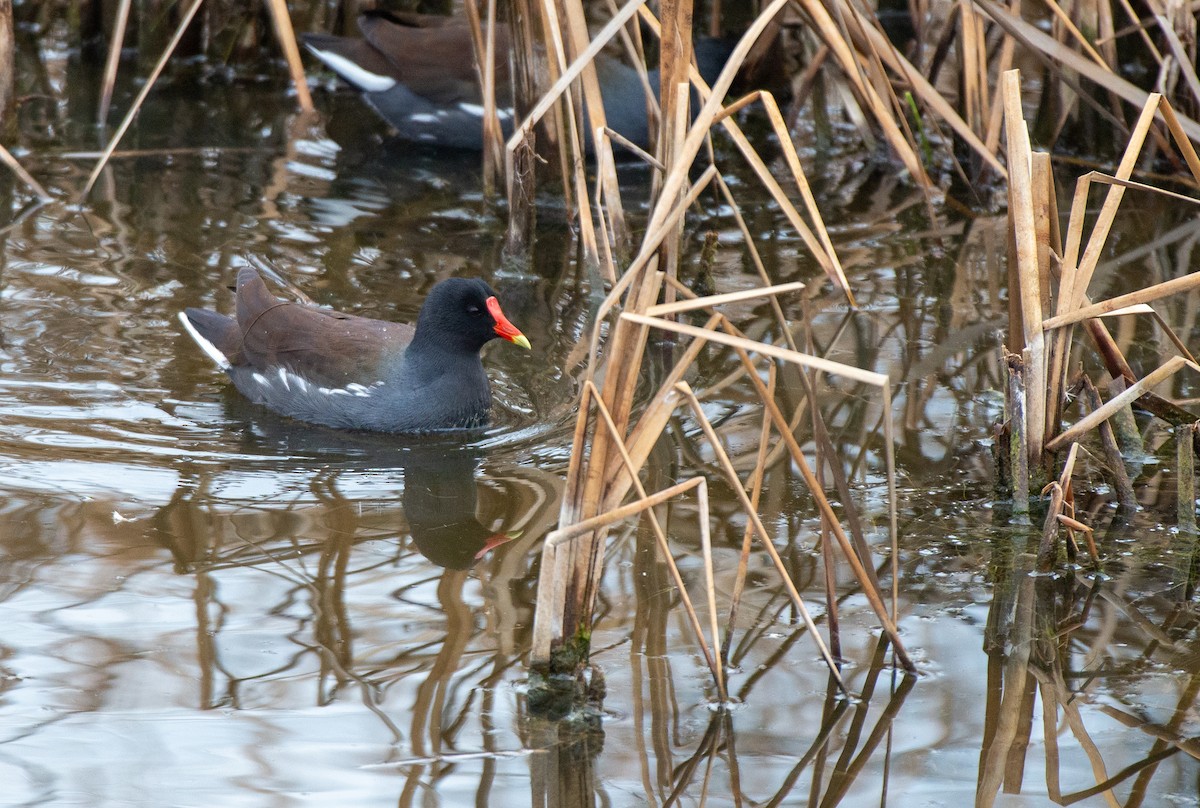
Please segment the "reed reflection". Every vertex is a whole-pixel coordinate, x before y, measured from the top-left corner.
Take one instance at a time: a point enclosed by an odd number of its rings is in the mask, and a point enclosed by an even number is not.
[[[287,697],[287,690],[318,682],[317,705],[334,702],[346,686],[362,686],[393,743],[405,742],[419,756],[432,755],[463,728],[463,721],[442,728],[439,706],[463,683],[462,656],[488,649],[506,670],[524,645],[531,586],[529,553],[558,512],[557,476],[522,466],[499,466],[480,476],[485,454],[457,439],[360,435],[304,426],[271,417],[245,420],[242,456],[224,465],[189,463],[172,500],[153,516],[153,534],[174,555],[177,570],[193,574],[202,708],[239,707]],[[273,667],[245,654],[251,636],[275,658]],[[410,711],[413,725],[404,732],[397,716]],[[408,703],[387,705],[392,687]],[[467,680],[468,690],[482,683]]]
[[[1160,766],[1168,757],[1197,757],[1197,740],[1189,729],[1200,689],[1200,675],[1196,674],[1195,618],[1188,603],[1197,572],[1190,562],[1196,548],[1195,536],[1184,536],[1177,542],[1188,558],[1178,584],[1148,597],[1135,592],[1129,570],[1111,577],[1077,575],[1074,570],[1054,577],[1033,575],[1036,560],[1032,553],[995,557],[992,566],[996,595],[989,613],[983,644],[988,657],[988,693],[975,805],[998,805],[1002,794],[1038,793],[1043,787],[1053,803],[1066,805],[1091,798],[1130,807],[1159,803],[1163,795],[1181,795],[1195,786],[1179,779],[1178,770]],[[1097,742],[1115,723],[1135,730],[1120,747]],[[1129,705],[1150,702],[1152,708],[1137,710]],[[1168,670],[1188,673],[1177,677],[1162,676]],[[1041,747],[1044,761],[1031,753]],[[1033,773],[1044,770],[1044,783]],[[1089,766],[1079,766],[1080,752]]]

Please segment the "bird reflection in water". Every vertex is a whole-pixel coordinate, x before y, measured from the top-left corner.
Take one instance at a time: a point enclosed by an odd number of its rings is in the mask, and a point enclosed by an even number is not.
[[[214,565],[252,565],[317,551],[332,539],[352,545],[401,535],[407,521],[412,547],[432,563],[451,570],[468,570],[500,545],[526,533],[531,519],[539,524],[548,499],[556,498],[540,479],[528,479],[525,470],[495,479],[503,493],[500,501],[489,501],[487,510],[517,528],[506,531],[482,523],[478,516],[480,479],[475,478],[485,453],[467,442],[474,432],[405,436],[350,432],[314,426],[267,414],[252,413],[250,406],[230,393],[228,414],[244,423],[245,462],[188,465],[173,498],[158,514],[159,540],[167,542],[182,570]],[[265,470],[261,461],[271,459]]]
[[[448,569],[467,570],[492,550],[517,536],[495,531],[480,522],[477,517],[477,485],[475,473],[482,456],[476,449],[435,445],[429,446],[412,446],[402,453],[404,478],[403,505],[413,542],[418,551],[433,563]]]

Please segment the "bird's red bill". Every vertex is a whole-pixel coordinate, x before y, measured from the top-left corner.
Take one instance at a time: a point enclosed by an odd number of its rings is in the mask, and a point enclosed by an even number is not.
[[[523,333],[510,322],[503,313],[497,298],[493,296],[486,299],[486,305],[496,324],[494,330],[497,335],[513,343],[530,349],[530,343]]]
[[[478,551],[474,557],[475,560],[479,560],[492,550],[501,545],[512,540],[516,536],[510,536],[504,533],[498,533],[489,537],[485,542],[483,548]]]

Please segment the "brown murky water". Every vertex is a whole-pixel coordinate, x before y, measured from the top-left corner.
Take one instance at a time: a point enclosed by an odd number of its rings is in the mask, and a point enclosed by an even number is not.
[[[1144,511],[1118,523],[1103,488],[1086,503],[1106,560],[1105,575],[1031,577],[1023,548],[1032,533],[992,507],[990,433],[1000,413],[1003,241],[998,219],[928,221],[924,202],[884,167],[809,150],[817,190],[863,310],[851,317],[767,204],[753,212],[776,281],[812,280],[791,313],[809,312],[818,346],[837,359],[891,374],[896,384],[903,544],[902,631],[923,675],[905,680],[888,667],[866,602],[847,585],[842,602],[843,654],[855,700],[839,700],[770,570],[757,571],[733,646],[732,709],[716,710],[714,691],[649,535],[632,527],[614,535],[594,644],[609,690],[599,728],[581,729],[530,714],[523,695],[540,541],[557,518],[577,371],[567,360],[587,330],[597,293],[575,265],[560,213],[547,205],[532,267],[501,262],[502,220],[481,203],[473,156],[440,156],[381,140],[379,126],[350,99],[323,98],[328,124],[297,122],[275,87],[175,85],[158,91],[87,204],[69,205],[92,163],[69,152],[93,148],[88,83],[51,59],[50,85],[66,101],[23,108],[21,157],[63,201],[35,210],[5,174],[0,265],[0,755],[4,805],[881,805],[1044,805],[1082,795],[1081,805],[1114,804],[1095,787],[1110,777],[1116,805],[1197,805],[1198,666],[1194,539],[1174,530],[1172,487],[1151,447],[1144,461]],[[184,306],[229,307],[235,270],[249,260],[265,261],[319,303],[386,319],[411,320],[434,281],[453,273],[488,277],[536,348],[531,355],[494,345],[486,353],[498,401],[494,428],[468,442],[351,435],[297,425],[240,401],[175,324]],[[1146,210],[1131,216],[1115,250],[1135,257],[1105,265],[1096,283],[1118,289],[1124,276],[1183,273],[1200,228],[1181,211]],[[762,513],[815,605],[823,592],[813,510],[784,464],[771,471]],[[847,459],[871,443],[878,407],[832,384],[822,405]],[[715,206],[691,228],[722,233],[716,282],[723,291],[752,283],[729,213]],[[709,402],[735,454],[752,455],[759,421],[734,392]],[[660,480],[704,453],[684,420],[651,469]],[[886,525],[877,454],[868,454],[855,479],[869,520]],[[700,576],[692,516],[679,507],[671,535],[685,577]],[[732,570],[743,525],[718,525],[718,564]],[[1195,297],[1164,303],[1163,314],[1195,337]],[[1151,356],[1162,338],[1130,323],[1119,338]],[[693,384],[698,390],[725,374],[715,361]],[[714,487],[716,509],[733,498]]]

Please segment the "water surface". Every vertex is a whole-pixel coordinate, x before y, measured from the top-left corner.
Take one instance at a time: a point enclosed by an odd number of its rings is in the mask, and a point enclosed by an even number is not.
[[[9,805],[399,805],[890,804],[1043,806],[1114,776],[1119,805],[1197,805],[1195,538],[1175,530],[1173,480],[1159,470],[1169,446],[1149,427],[1139,514],[1117,521],[1098,464],[1082,471],[1080,517],[1097,526],[1105,568],[1035,577],[1025,550],[1041,526],[1023,526],[993,502],[991,426],[1002,417],[1003,220],[989,214],[955,215],[927,204],[884,163],[801,145],[861,310],[851,314],[771,204],[746,208],[774,281],[806,280],[808,290],[784,302],[795,323],[808,317],[816,351],[892,376],[901,484],[901,630],[921,676],[903,678],[880,649],[874,616],[848,579],[840,580],[841,653],[853,699],[839,697],[771,569],[757,557],[733,645],[730,708],[723,711],[648,530],[630,525],[614,533],[603,584],[593,659],[607,681],[603,720],[590,728],[531,714],[524,693],[541,540],[557,520],[580,372],[573,351],[587,336],[599,290],[577,264],[562,210],[547,200],[532,261],[516,265],[502,257],[503,214],[481,199],[475,157],[439,155],[394,142],[352,98],[322,96],[323,121],[299,121],[278,86],[179,83],[158,90],[88,201],[70,205],[92,163],[72,153],[96,147],[85,104],[55,107],[52,137],[33,139],[34,120],[23,118],[23,159],[61,201],[32,211],[22,188],[7,189],[0,271],[0,763]],[[242,401],[179,329],[174,316],[187,305],[230,310],[235,272],[247,262],[266,264],[317,303],[364,315],[411,322],[432,283],[451,274],[487,277],[535,348],[529,355],[500,343],[485,351],[497,401],[493,429],[465,440],[352,435],[296,424]],[[820,400],[885,569],[886,511],[875,398],[832,379]],[[815,509],[785,462],[769,473],[761,514],[819,620],[824,588]],[[1133,258],[1104,264],[1094,289],[1124,290],[1125,278],[1183,273],[1197,227],[1171,210],[1131,215],[1112,255],[1156,244]],[[693,255],[709,229],[722,237],[713,278],[722,292],[756,283],[730,212],[713,203],[688,224]],[[736,385],[705,401],[739,463],[753,463],[760,417]],[[712,455],[683,416],[654,455],[649,480],[663,485]],[[713,478],[719,590],[729,593],[744,525],[731,492]],[[702,572],[694,507],[670,509],[672,549],[690,586]],[[1191,298],[1164,303],[1163,314],[1192,337],[1196,312]],[[1152,358],[1162,339],[1125,323],[1117,335]],[[715,353],[689,381],[702,391],[730,370]],[[741,312],[766,327],[766,308]],[[1074,804],[1112,804],[1096,794]]]

